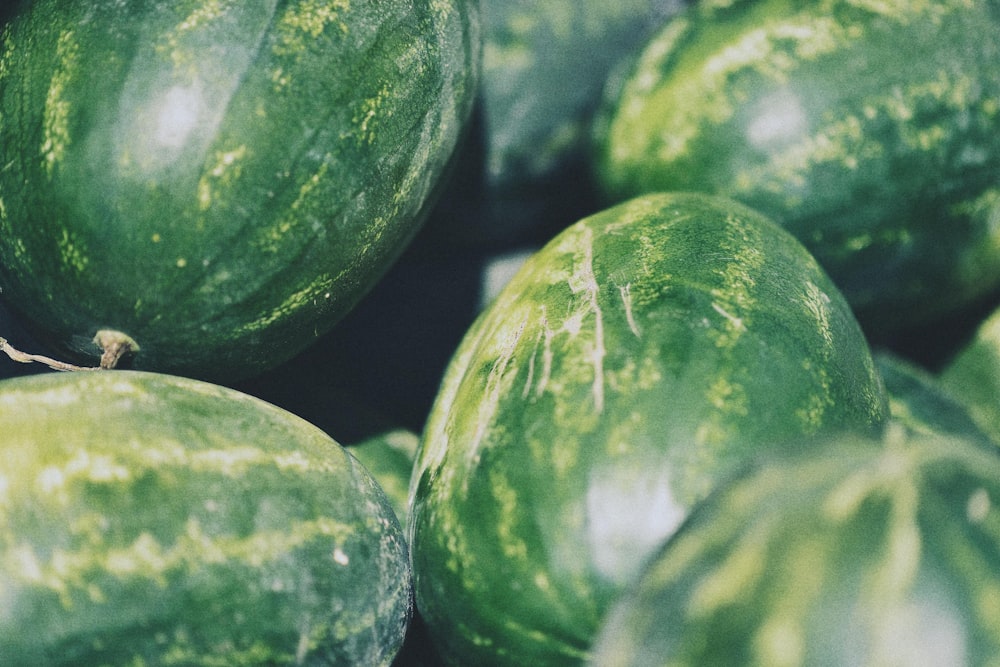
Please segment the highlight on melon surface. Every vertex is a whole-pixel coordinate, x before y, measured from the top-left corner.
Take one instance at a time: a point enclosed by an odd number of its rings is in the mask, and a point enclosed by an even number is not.
[[[774,448],[806,449],[815,437],[845,429],[878,434],[888,415],[886,398],[866,340],[845,301],[810,254],[792,236],[764,216],[730,200],[705,195],[661,193],[637,198],[577,222],[528,259],[472,326],[452,360],[425,429],[411,485],[410,533],[417,606],[437,647],[450,664],[572,664],[584,656],[604,611],[645,560],[702,498],[748,460]]]
[[[996,450],[962,438],[923,435],[890,441],[883,447],[853,439],[833,440],[821,451],[787,460],[769,461],[730,483],[696,510],[688,523],[654,556],[638,580],[614,604],[598,637],[589,664],[611,667],[736,664],[765,667],[777,665],[989,665],[1000,652],[996,607],[1000,574],[1000,534],[996,503],[1000,489],[1000,459]]]

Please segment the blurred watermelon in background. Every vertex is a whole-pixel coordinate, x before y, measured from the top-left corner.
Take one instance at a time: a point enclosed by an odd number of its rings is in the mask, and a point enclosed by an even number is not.
[[[454,181],[428,224],[439,229],[441,242],[472,246],[508,247],[512,245],[544,242],[555,232],[598,208],[589,163],[591,119],[598,109],[608,75],[662,23],[686,6],[682,0],[545,0],[482,0],[483,44],[483,74],[476,117]]]

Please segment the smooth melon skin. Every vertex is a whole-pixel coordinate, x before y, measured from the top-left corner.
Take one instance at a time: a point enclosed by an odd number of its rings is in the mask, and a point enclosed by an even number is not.
[[[575,223],[529,259],[469,331],[452,360],[424,432],[411,483],[410,534],[417,606],[439,651],[450,664],[548,665],[580,663],[604,612],[644,560],[715,485],[759,452],[791,442],[798,449],[813,436],[844,430],[879,433],[887,417],[887,402],[866,341],[845,302],[806,250],[781,228],[757,213],[725,199],[695,194],[660,194],[638,198]]]
[[[651,560],[641,577],[613,606],[598,637],[589,664],[602,667],[680,667],[710,665],[833,667],[859,665],[897,666],[994,665],[1000,652],[1000,509],[1000,457],[976,443],[958,438],[926,436],[891,442],[882,448],[858,441],[832,442],[823,452],[764,465],[729,484],[696,510],[687,524]]]
[[[250,376],[301,351],[342,317],[386,271],[415,233],[435,195],[471,109],[480,70],[478,8],[474,0],[325,0],[70,2],[43,0],[26,4],[3,32],[0,56],[0,142],[5,164],[0,173],[0,286],[3,296],[63,358],[94,364],[101,351],[91,341],[100,329],[123,332],[139,345],[131,367],[223,381]]]
[[[319,429],[289,413],[244,394],[192,380],[135,371],[44,374],[0,382],[0,657],[8,665],[388,665],[399,650],[411,615],[412,586],[405,536],[385,495],[364,467]]]
[[[940,384],[957,400],[966,406],[978,425],[1000,444],[1000,306],[982,321],[971,339],[967,341],[940,372]]]
[[[871,337],[885,338],[961,311],[1000,287],[1000,236],[996,222],[1000,209],[1000,38],[1000,16],[993,2],[954,0],[910,2],[746,0],[740,2],[698,3],[668,23],[637,55],[632,70],[608,85],[606,107],[595,127],[597,177],[611,203],[648,191],[697,190],[732,197],[772,217],[798,237],[827,269]]]

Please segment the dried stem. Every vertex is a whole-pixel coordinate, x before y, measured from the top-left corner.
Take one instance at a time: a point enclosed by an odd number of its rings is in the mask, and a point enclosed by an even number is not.
[[[101,370],[101,367],[83,367],[56,360],[45,356],[21,352],[10,345],[8,341],[4,338],[0,337],[0,349],[11,359],[16,362],[23,363],[41,363],[54,370],[61,371],[80,371]]]

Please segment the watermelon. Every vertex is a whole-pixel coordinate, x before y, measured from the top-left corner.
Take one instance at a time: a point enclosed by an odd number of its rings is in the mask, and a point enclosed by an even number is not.
[[[700,506],[610,610],[596,641],[590,663],[604,667],[735,665],[777,667],[803,665],[993,665],[1000,654],[1000,509],[1000,459],[995,452],[959,438],[924,436],[889,443],[884,447],[848,440],[831,442],[819,452],[762,466],[729,484]]]
[[[811,438],[843,430],[879,433],[888,415],[883,388],[861,330],[839,292],[799,242],[766,217],[730,200],[706,195],[665,193],[640,197],[576,222],[532,256],[473,324],[449,365],[422,438],[412,479],[409,525],[417,607],[446,663],[512,665],[574,664],[583,658],[605,609],[660,542],[672,533],[694,505],[747,460],[770,448],[803,447]]]
[[[0,657],[8,665],[201,665],[389,665],[401,646],[412,610],[412,586],[405,535],[383,491],[359,462],[321,430],[285,411],[234,390],[180,377],[125,370],[116,372],[52,373],[0,381],[0,593],[4,601],[0,621]]]
[[[597,209],[593,185],[588,168],[589,125],[600,105],[605,81],[617,64],[686,3],[682,0],[481,0],[483,63],[479,100],[468,142],[459,158],[463,165],[429,222],[442,243],[465,247],[505,247],[549,238],[557,231]]]
[[[229,381],[247,377],[293,356],[331,327],[369,290],[411,239],[435,195],[469,115],[477,87],[480,53],[478,11],[474,0],[306,0],[247,2],[224,0],[62,2],[41,0],[25,5],[3,31],[0,58],[0,144],[5,160],[0,175],[0,285],[3,295],[61,357],[94,365],[103,352],[93,342],[99,331],[115,332],[134,368]]]
[[[699,190],[733,197],[775,219],[807,246],[843,292],[871,339],[887,340],[895,334],[953,314],[1000,287],[1000,72],[1000,14],[988,0],[934,0],[919,2],[745,0],[741,2],[699,3],[666,24],[636,56],[631,70],[608,84],[606,107],[594,127],[598,177],[609,203],[661,189]]]
[[[1000,444],[1000,307],[983,321],[976,330],[971,340],[967,341],[941,371],[940,381],[945,390],[952,396],[966,406],[978,425]]]
[[[874,355],[876,366],[883,381],[889,403],[890,421],[909,436],[949,435],[977,442],[991,449],[1000,446],[1000,439],[995,439],[978,424],[970,408],[951,392],[940,377],[909,360],[888,351],[879,349]]]
[[[408,513],[409,488],[416,451],[419,445],[419,436],[411,431],[404,429],[392,429],[374,435],[348,446],[348,451],[360,461],[378,483],[389,499],[396,514],[401,523],[405,524]]]

